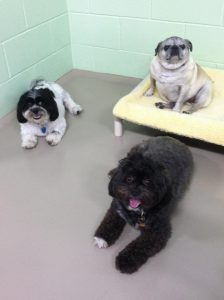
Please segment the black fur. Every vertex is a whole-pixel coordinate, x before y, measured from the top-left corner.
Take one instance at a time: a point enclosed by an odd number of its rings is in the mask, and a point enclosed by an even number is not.
[[[190,40],[186,39],[185,40],[187,44],[187,46],[190,50],[192,53],[193,47],[192,42]],[[157,55],[160,49],[163,42],[162,40],[161,43],[160,41],[155,49],[155,57]],[[174,36],[172,37],[169,38],[178,38]]]
[[[34,105],[39,105],[39,101],[41,103],[40,107],[42,107],[47,111],[49,115],[50,121],[54,121],[58,118],[59,114],[58,110],[57,105],[54,99],[54,93],[50,90],[46,88],[37,89],[33,88],[25,93],[21,96],[17,106],[17,118],[20,123],[26,123],[27,121],[24,117],[23,113],[28,109]]]
[[[163,42],[159,42],[156,48],[155,49],[155,56],[156,56],[159,50],[162,43]]]
[[[27,92],[25,93],[21,96],[19,101],[17,105],[17,119],[19,123],[26,123],[27,121],[24,117],[22,113],[26,111],[28,107],[27,104],[28,106],[27,96],[29,92]]]
[[[132,273],[138,270],[149,258],[157,253],[166,246],[167,241],[171,235],[171,229],[170,218],[176,203],[180,200],[189,184],[193,168],[193,161],[191,153],[185,145],[175,139],[168,137],[155,137],[132,148],[125,158],[120,161],[118,167],[110,172],[111,179],[109,183],[109,193],[113,198],[111,206],[96,232],[94,236],[104,239],[110,247],[118,238],[124,227],[126,222],[140,230],[140,234],[138,238],[130,243],[125,249],[120,252],[116,259],[116,267],[123,273]],[[136,209],[130,210],[130,199],[134,198],[140,200],[142,204]]]
[[[192,42],[190,40],[186,39],[184,40],[186,41],[191,52],[192,52],[193,48]]]

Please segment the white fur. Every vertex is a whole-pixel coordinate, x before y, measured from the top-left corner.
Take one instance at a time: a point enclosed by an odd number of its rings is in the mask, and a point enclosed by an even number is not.
[[[108,247],[108,243],[103,239],[102,238],[94,237],[94,245],[98,247],[99,248],[107,248]]]
[[[54,93],[54,99],[57,105],[59,113],[59,117],[54,121],[48,121],[44,124],[37,124],[29,122],[23,123],[20,124],[21,128],[22,147],[28,149],[34,148],[37,144],[37,136],[46,136],[46,140],[48,144],[53,146],[58,144],[61,140],[66,130],[66,126],[67,126],[65,118],[65,107],[71,114],[76,115],[82,111],[82,107],[73,101],[69,93],[64,90],[59,84],[52,82],[48,82],[43,80],[43,81],[38,82],[34,89],[39,89],[46,88],[50,90]],[[46,128],[46,133],[43,133],[41,130],[42,126]]]
[[[36,136],[31,134],[26,134],[28,135],[24,135],[22,139],[22,147],[26,149],[30,149],[34,148],[37,144],[38,143],[37,138]]]

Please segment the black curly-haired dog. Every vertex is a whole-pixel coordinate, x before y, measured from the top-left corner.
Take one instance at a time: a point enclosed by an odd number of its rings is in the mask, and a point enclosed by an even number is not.
[[[95,244],[100,248],[105,248],[113,244],[119,237],[126,223],[126,222],[140,230],[140,234],[138,238],[125,247],[116,258],[116,267],[123,273],[132,273],[138,270],[149,258],[157,253],[166,246],[166,244],[171,235],[171,225],[170,220],[173,209],[178,201],[180,200],[189,184],[193,168],[193,161],[191,152],[184,144],[173,138],[167,137],[156,137],[133,147],[124,159],[120,161],[118,167],[110,172],[109,193],[113,198],[112,203],[103,220],[95,233],[94,240]]]

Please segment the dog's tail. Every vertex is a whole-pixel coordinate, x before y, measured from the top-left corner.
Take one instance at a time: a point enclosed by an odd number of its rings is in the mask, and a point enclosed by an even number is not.
[[[44,78],[38,78],[40,79],[36,79],[32,81],[30,85],[30,89],[32,89],[36,87],[37,86],[43,85],[41,84],[46,81],[45,80]]]

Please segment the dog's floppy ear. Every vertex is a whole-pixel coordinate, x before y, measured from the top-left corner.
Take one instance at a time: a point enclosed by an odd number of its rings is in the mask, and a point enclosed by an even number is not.
[[[186,39],[185,40],[186,42],[188,47],[192,53],[193,47],[193,46],[190,40]]]
[[[124,158],[119,161],[119,165],[118,167],[113,169],[108,172],[108,176],[110,180],[118,171],[119,167],[124,167],[129,161],[129,159],[128,158]]]
[[[129,162],[130,164],[130,159],[127,157],[124,158],[119,161],[119,166],[121,167],[125,167]]]
[[[114,176],[117,171],[118,168],[115,168],[113,169],[108,172],[108,176],[110,179]]]
[[[108,177],[111,179],[118,171],[119,167],[124,167],[129,161],[130,160],[126,157],[127,158],[124,158],[119,161],[119,165],[118,167],[113,169],[108,172]]]
[[[40,94],[42,98],[46,100],[47,101],[43,101],[46,103],[45,107],[49,113],[50,121],[54,121],[59,117],[59,113],[56,101],[54,99],[54,93],[50,90],[46,88],[44,89],[39,89]]]
[[[155,56],[156,56],[159,50],[162,43],[163,42],[159,42],[156,48],[155,49]]]
[[[17,105],[17,119],[19,123],[25,123],[28,121],[24,118],[23,113],[23,107],[27,97],[28,92],[27,94],[27,92],[25,93],[21,96],[19,101]]]
[[[54,105],[51,106],[48,111],[50,115],[50,121],[55,121],[59,116],[59,114],[56,102],[54,100]]]

